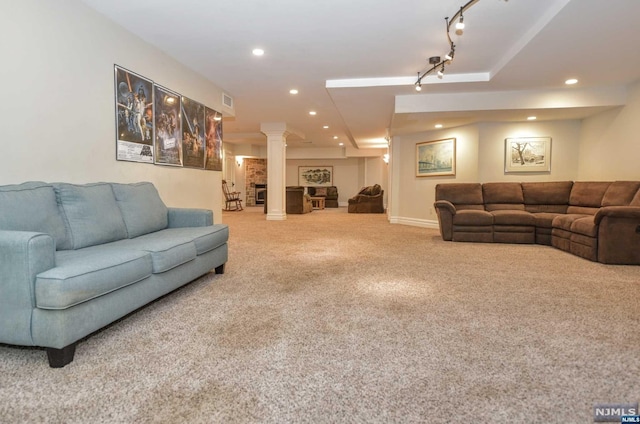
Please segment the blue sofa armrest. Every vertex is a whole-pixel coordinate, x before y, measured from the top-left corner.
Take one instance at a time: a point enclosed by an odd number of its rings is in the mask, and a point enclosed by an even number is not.
[[[42,233],[18,231],[10,231],[0,230],[0,268],[2,272],[0,276],[0,342],[9,344],[34,345],[31,335],[31,316],[36,304],[35,299],[35,281],[38,274],[55,266],[55,241],[50,235]]]
[[[212,210],[188,208],[168,208],[168,228],[197,227],[201,227],[213,225],[213,214]]]

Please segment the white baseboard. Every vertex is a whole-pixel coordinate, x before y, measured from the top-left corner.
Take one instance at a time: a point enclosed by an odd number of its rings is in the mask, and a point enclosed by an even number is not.
[[[428,220],[412,218],[392,216],[389,220],[391,224],[400,224],[404,225],[415,226],[424,228],[439,229],[438,220]]]

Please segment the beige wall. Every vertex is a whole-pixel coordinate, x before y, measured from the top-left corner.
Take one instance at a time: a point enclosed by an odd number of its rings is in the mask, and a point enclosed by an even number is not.
[[[582,126],[580,150],[577,180],[640,180],[640,81],[630,87],[626,106],[585,119]]]
[[[437,217],[433,208],[435,197],[435,185],[439,183],[458,182],[527,181],[544,181],[575,180],[578,174],[578,158],[580,150],[580,138],[581,122],[576,120],[527,123],[485,123],[446,130],[399,136],[394,137],[392,144],[393,191],[394,195],[389,216],[391,222],[430,227],[437,227]],[[517,174],[504,172],[504,159],[505,137],[548,136],[552,137],[551,172],[536,174]],[[456,137],[456,176],[440,177],[415,177],[415,149],[416,143],[447,138]]]
[[[155,184],[166,204],[172,206],[208,208],[214,210],[216,222],[221,221],[221,172],[169,167],[129,162],[116,161],[114,109],[114,63],[122,66],[210,107],[228,113],[234,112],[222,108],[221,99],[222,91],[199,75],[101,16],[77,0],[22,0],[6,3],[0,16],[0,34],[3,63],[0,67],[4,101],[0,103],[0,122],[2,126],[2,151],[3,163],[0,169],[0,184],[18,183],[31,180],[77,182],[114,181],[119,182],[150,181]]]
[[[341,206],[346,206],[348,199],[358,192],[364,180],[364,158],[347,158],[345,159],[288,159],[286,162],[286,175],[285,184],[288,186],[298,185],[298,166],[332,166],[334,177],[333,185],[338,186],[338,201]]]

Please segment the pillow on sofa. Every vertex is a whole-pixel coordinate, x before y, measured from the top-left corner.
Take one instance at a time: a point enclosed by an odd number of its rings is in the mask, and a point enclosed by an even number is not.
[[[327,188],[325,187],[320,187],[315,189],[315,196],[326,196],[327,194]]]
[[[161,230],[167,228],[168,224],[168,209],[160,197],[154,185],[149,182],[142,182],[131,184],[112,184],[116,200],[122,214],[129,238],[133,238],[145,234]]]
[[[49,184],[36,182],[30,182],[21,184],[0,187],[0,230],[10,230],[27,231],[47,233],[54,238],[57,250],[70,249],[70,243],[67,237],[65,225],[59,210],[53,186]]]
[[[56,192],[59,206],[64,218],[72,250],[105,243],[126,238],[127,234],[125,225],[110,184],[104,183],[81,185],[76,185],[65,183],[54,183],[54,187]]]

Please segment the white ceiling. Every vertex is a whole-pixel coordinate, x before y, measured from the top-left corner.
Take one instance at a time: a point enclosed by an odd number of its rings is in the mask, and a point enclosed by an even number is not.
[[[452,33],[457,55],[441,80],[430,76],[425,78],[422,93],[414,90],[417,73],[428,68],[427,57],[442,56],[449,51],[444,17],[452,17],[467,0],[325,0],[317,3],[307,0],[179,0],[81,0],[93,8],[209,79],[234,98],[235,116],[224,120],[224,141],[232,143],[265,144],[266,138],[260,132],[261,122],[284,122],[304,135],[305,146],[336,146],[340,142],[360,148],[385,146],[384,136],[431,130],[437,122],[449,127],[482,121],[525,121],[527,116],[536,115],[538,120],[579,119],[624,103],[620,88],[640,79],[640,26],[635,22],[640,15],[640,0],[479,0],[465,12],[465,31],[461,37]],[[563,82],[571,76],[580,79],[578,85],[567,87]],[[261,57],[252,56],[251,51],[258,46],[267,52]],[[304,142],[300,136],[287,139],[289,146]],[[445,96],[451,93],[460,94],[453,103]],[[289,95],[290,88],[298,88],[299,95]],[[484,92],[479,108],[476,95]],[[484,82],[464,82],[478,77]],[[317,111],[317,116],[309,116],[310,109]]]

